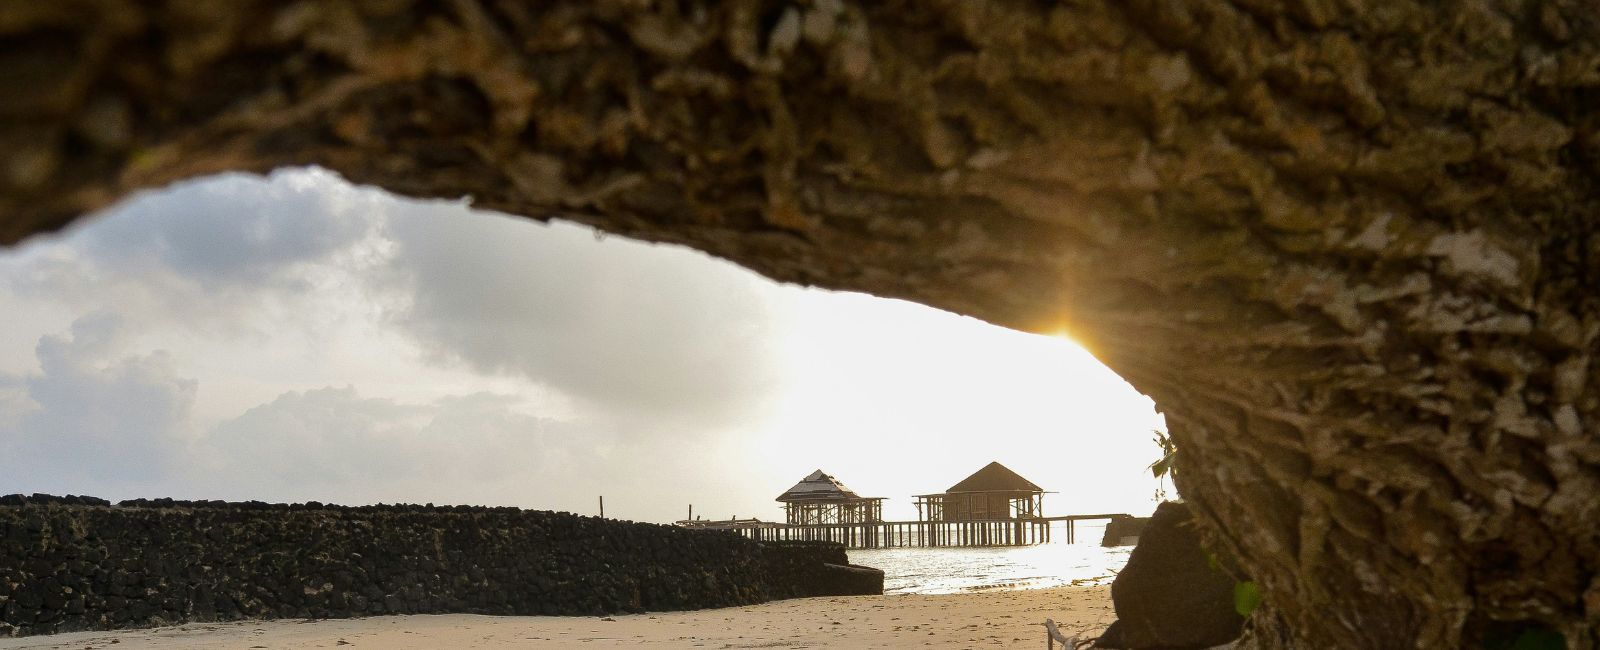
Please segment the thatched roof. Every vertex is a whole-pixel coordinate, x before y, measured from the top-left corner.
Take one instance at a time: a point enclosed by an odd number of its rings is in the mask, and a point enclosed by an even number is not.
[[[776,499],[780,502],[848,501],[863,499],[859,495],[845,486],[835,478],[819,469],[806,477]]]
[[[992,462],[970,476],[948,489],[946,493],[979,492],[1043,492],[1042,488],[997,462]]]

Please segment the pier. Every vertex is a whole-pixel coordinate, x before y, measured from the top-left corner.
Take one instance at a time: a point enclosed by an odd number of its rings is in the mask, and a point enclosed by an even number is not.
[[[1122,513],[1043,516],[1043,496],[1046,491],[997,462],[992,462],[942,493],[916,495],[917,521],[888,521],[881,519],[883,497],[861,497],[833,476],[817,469],[775,500],[784,504],[785,522],[772,522],[756,519],[694,520],[692,505],[689,518],[675,523],[679,526],[705,530],[726,530],[757,541],[824,541],[840,543],[851,549],[915,547],[1008,547],[1049,543],[1060,533],[1068,544],[1076,541],[1076,522],[1090,520],[1111,520],[1131,516]]]
[[[1020,546],[1049,543],[1059,534],[1067,544],[1076,541],[1076,522],[1090,520],[1110,520],[1131,515],[1116,513],[1112,514],[1088,514],[1022,519],[1003,519],[948,521],[880,521],[844,524],[806,524],[800,525],[752,520],[695,521],[689,527],[708,530],[727,530],[757,541],[828,541],[840,543],[852,549],[915,547],[987,547]]]

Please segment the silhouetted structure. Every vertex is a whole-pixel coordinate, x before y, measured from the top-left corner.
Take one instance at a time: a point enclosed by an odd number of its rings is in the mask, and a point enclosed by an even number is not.
[[[830,475],[818,470],[775,499],[785,505],[786,523],[734,518],[720,521],[682,520],[677,525],[691,528],[728,531],[760,541],[834,541],[851,548],[975,546],[1011,546],[1044,543],[1052,540],[1052,525],[1060,521],[1067,542],[1074,542],[1077,521],[1125,518],[1127,514],[1090,514],[1044,517],[1042,510],[1043,489],[998,463],[992,463],[943,493],[917,496],[918,521],[883,521],[881,513],[883,498],[861,497]]]
[[[881,508],[883,498],[861,497],[833,477],[819,469],[806,477],[775,500],[784,503],[787,525],[856,524],[882,521]]]
[[[933,522],[980,521],[1037,519],[1043,516],[1042,499],[1045,490],[997,462],[992,462],[942,493],[916,496],[920,520]]]

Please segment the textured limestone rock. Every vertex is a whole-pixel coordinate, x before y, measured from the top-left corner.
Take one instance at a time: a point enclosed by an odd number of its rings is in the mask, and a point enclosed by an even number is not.
[[[1594,648],[1600,616],[1600,444],[1593,358],[1600,329],[1596,170],[1600,155],[1600,14],[1580,0],[1071,2],[591,1],[106,2],[59,0],[0,8],[0,242],[56,227],[138,189],[204,173],[313,163],[411,197],[471,198],[476,206],[541,219],[564,217],[620,234],[693,246],[783,280],[906,298],[1024,330],[1068,332],[1161,406],[1180,451],[1180,487],[1214,542],[1239,556],[1268,598],[1253,620],[1259,645],[1460,647],[1511,621],[1563,631],[1571,648]]]

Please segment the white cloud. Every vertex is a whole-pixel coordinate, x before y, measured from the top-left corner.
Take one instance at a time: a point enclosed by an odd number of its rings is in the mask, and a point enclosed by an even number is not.
[[[494,493],[486,488],[560,469],[563,450],[572,447],[572,440],[553,439],[550,430],[564,430],[564,425],[528,412],[519,398],[487,393],[445,397],[427,404],[407,404],[388,399],[362,397],[355,388],[328,388],[287,393],[217,425],[205,439],[208,472],[228,475],[252,492],[270,484],[279,498],[350,502],[397,501],[451,501],[474,497],[499,502],[515,501],[521,494]]]
[[[773,398],[780,380],[771,338],[772,318],[762,287],[771,285],[744,270],[677,248],[617,240],[598,243],[590,230],[566,225],[534,227],[520,220],[464,212],[460,214],[396,214],[387,228],[397,245],[389,278],[391,289],[411,298],[408,308],[398,311],[397,323],[426,349],[443,358],[460,360],[484,372],[515,373],[555,387],[581,400],[593,412],[614,419],[649,422],[654,430],[674,429],[683,434],[747,425]]]
[[[254,292],[276,285],[303,290],[309,286],[298,274],[305,266],[323,264],[331,257],[365,239],[372,227],[370,212],[382,203],[381,195],[344,184],[327,171],[297,170],[277,173],[265,179],[236,173],[187,183],[139,197],[92,224],[77,243],[84,256],[109,273],[139,274],[162,273],[212,292],[238,290]]]
[[[0,404],[0,438],[12,452],[0,458],[6,480],[20,488],[34,485],[36,491],[75,491],[119,490],[127,484],[157,482],[174,470],[174,453],[184,447],[190,427],[189,413],[195,398],[197,381],[180,376],[169,356],[159,351],[141,355],[125,354],[121,346],[122,325],[117,317],[98,313],[75,321],[70,336],[48,336],[40,339],[37,349],[40,373],[0,378],[0,390],[7,395]]]
[[[374,232],[390,200],[377,191],[354,187],[323,170],[280,171],[264,179],[237,173],[182,183],[162,190],[144,193],[57,236],[32,239],[0,262],[0,292],[41,311],[112,312],[122,316],[132,337],[159,331],[246,347],[258,346],[290,330],[310,340],[333,317],[360,309],[375,311],[383,307],[365,298],[364,279],[383,260],[382,241]],[[176,352],[189,345],[173,345]]]

